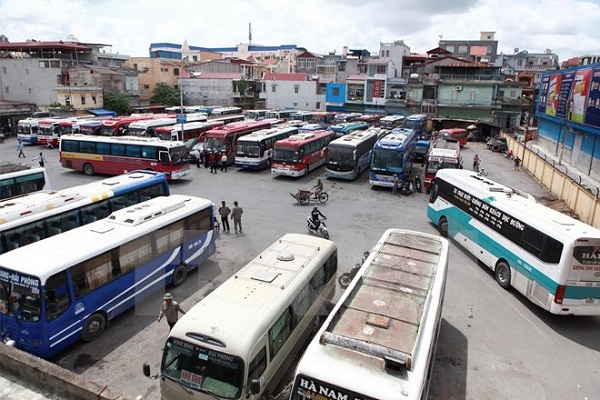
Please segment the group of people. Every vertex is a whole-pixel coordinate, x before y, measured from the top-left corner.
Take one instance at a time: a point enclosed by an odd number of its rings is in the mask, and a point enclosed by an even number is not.
[[[241,218],[243,213],[243,209],[239,205],[238,201],[234,201],[234,205],[233,210],[227,206],[225,201],[222,201],[221,206],[218,210],[219,214],[221,218],[221,224],[223,231],[230,232],[229,218],[233,219],[235,233],[242,233],[242,225]]]
[[[197,161],[197,167],[200,168],[201,164],[204,164],[205,168],[210,168],[210,173],[217,173],[217,169],[220,165],[220,170],[223,172],[227,172],[228,162],[228,158],[225,152],[219,153],[216,151],[210,152],[205,150],[200,152]]]
[[[506,156],[507,158],[512,159],[513,159],[514,163],[514,168],[515,172],[520,170],[521,161],[522,161],[518,155],[517,156],[513,156],[513,154],[512,149]],[[478,155],[476,153],[473,159],[473,171],[480,172],[480,166],[481,160]]]

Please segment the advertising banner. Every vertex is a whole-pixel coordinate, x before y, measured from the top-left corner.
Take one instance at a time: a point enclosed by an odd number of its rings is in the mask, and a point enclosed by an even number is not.
[[[589,93],[588,95],[587,104],[585,108],[584,124],[597,128],[600,128],[600,66],[592,69],[591,73]]]
[[[584,120],[586,101],[588,97],[588,93],[590,86],[591,74],[592,72],[590,68],[576,71],[573,83],[573,87],[571,91],[572,95],[572,108],[569,116],[569,120],[581,124]]]

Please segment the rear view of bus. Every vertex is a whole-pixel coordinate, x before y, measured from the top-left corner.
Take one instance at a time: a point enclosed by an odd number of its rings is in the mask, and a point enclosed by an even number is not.
[[[306,350],[297,366],[290,400],[337,399],[404,399],[408,400],[427,399],[429,385],[439,330],[448,264],[448,241],[435,235],[397,229],[388,229],[383,235]]]

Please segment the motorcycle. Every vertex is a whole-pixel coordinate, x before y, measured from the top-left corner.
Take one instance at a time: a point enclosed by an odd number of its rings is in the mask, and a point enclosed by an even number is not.
[[[327,239],[329,239],[329,235],[328,230],[324,221],[325,220],[321,220],[318,228],[315,228],[314,223],[310,215],[309,215],[307,219],[307,227],[309,231],[313,234],[321,237]]]
[[[347,272],[340,275],[338,279],[338,282],[342,288],[347,288],[352,280],[356,275],[369,255],[369,251],[365,251],[363,255],[363,259],[360,263],[356,263],[354,267],[351,268],[350,272]]]
[[[407,179],[402,182],[400,189],[401,194],[405,195],[406,196],[411,194],[416,191],[418,192],[422,192],[422,185],[420,177],[416,177],[414,181]]]

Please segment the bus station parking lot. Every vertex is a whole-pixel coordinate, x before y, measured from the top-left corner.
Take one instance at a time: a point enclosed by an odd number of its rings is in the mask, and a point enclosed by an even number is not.
[[[449,269],[439,342],[430,393],[432,399],[533,399],[596,398],[600,392],[600,318],[554,316],[538,308],[516,292],[500,289],[491,272],[451,241]],[[322,167],[301,178],[276,177],[268,171],[239,171],[232,167],[226,172],[209,173],[208,169],[191,165],[191,176],[171,184],[172,193],[193,195],[208,198],[218,205],[223,200],[231,206],[237,200],[243,208],[243,234],[220,232],[217,237],[217,251],[210,260],[190,275],[182,286],[170,290],[185,309],[189,308],[285,233],[306,233],[306,218],[315,204],[326,217],[331,238],[338,246],[339,257],[338,274],[348,271],[377,240],[387,228],[402,228],[437,233],[426,217],[427,193],[414,193],[410,196],[392,195],[390,189],[370,189],[367,171],[353,182],[326,180]],[[89,379],[132,397],[140,395],[147,399],[159,399],[158,381],[142,376],[142,363],[149,362],[153,373],[158,372],[162,348],[168,332],[167,323],[155,323],[162,296],[157,294],[114,320],[102,336],[94,342],[77,344],[52,359],[56,363]],[[464,165],[468,169],[476,152],[491,178],[529,192],[537,198],[547,197],[547,192],[523,171],[515,172],[511,161],[487,149],[485,143],[470,142],[463,151]],[[82,173],[64,169],[58,164],[58,150],[44,150],[52,187],[60,189],[102,178],[86,176]],[[320,177],[330,198],[327,203],[302,205],[289,195],[301,188],[311,188]],[[16,140],[10,139],[0,146],[2,160],[17,162]],[[39,147],[26,146],[25,153],[28,161],[38,153]],[[337,298],[342,289],[337,287]]]

